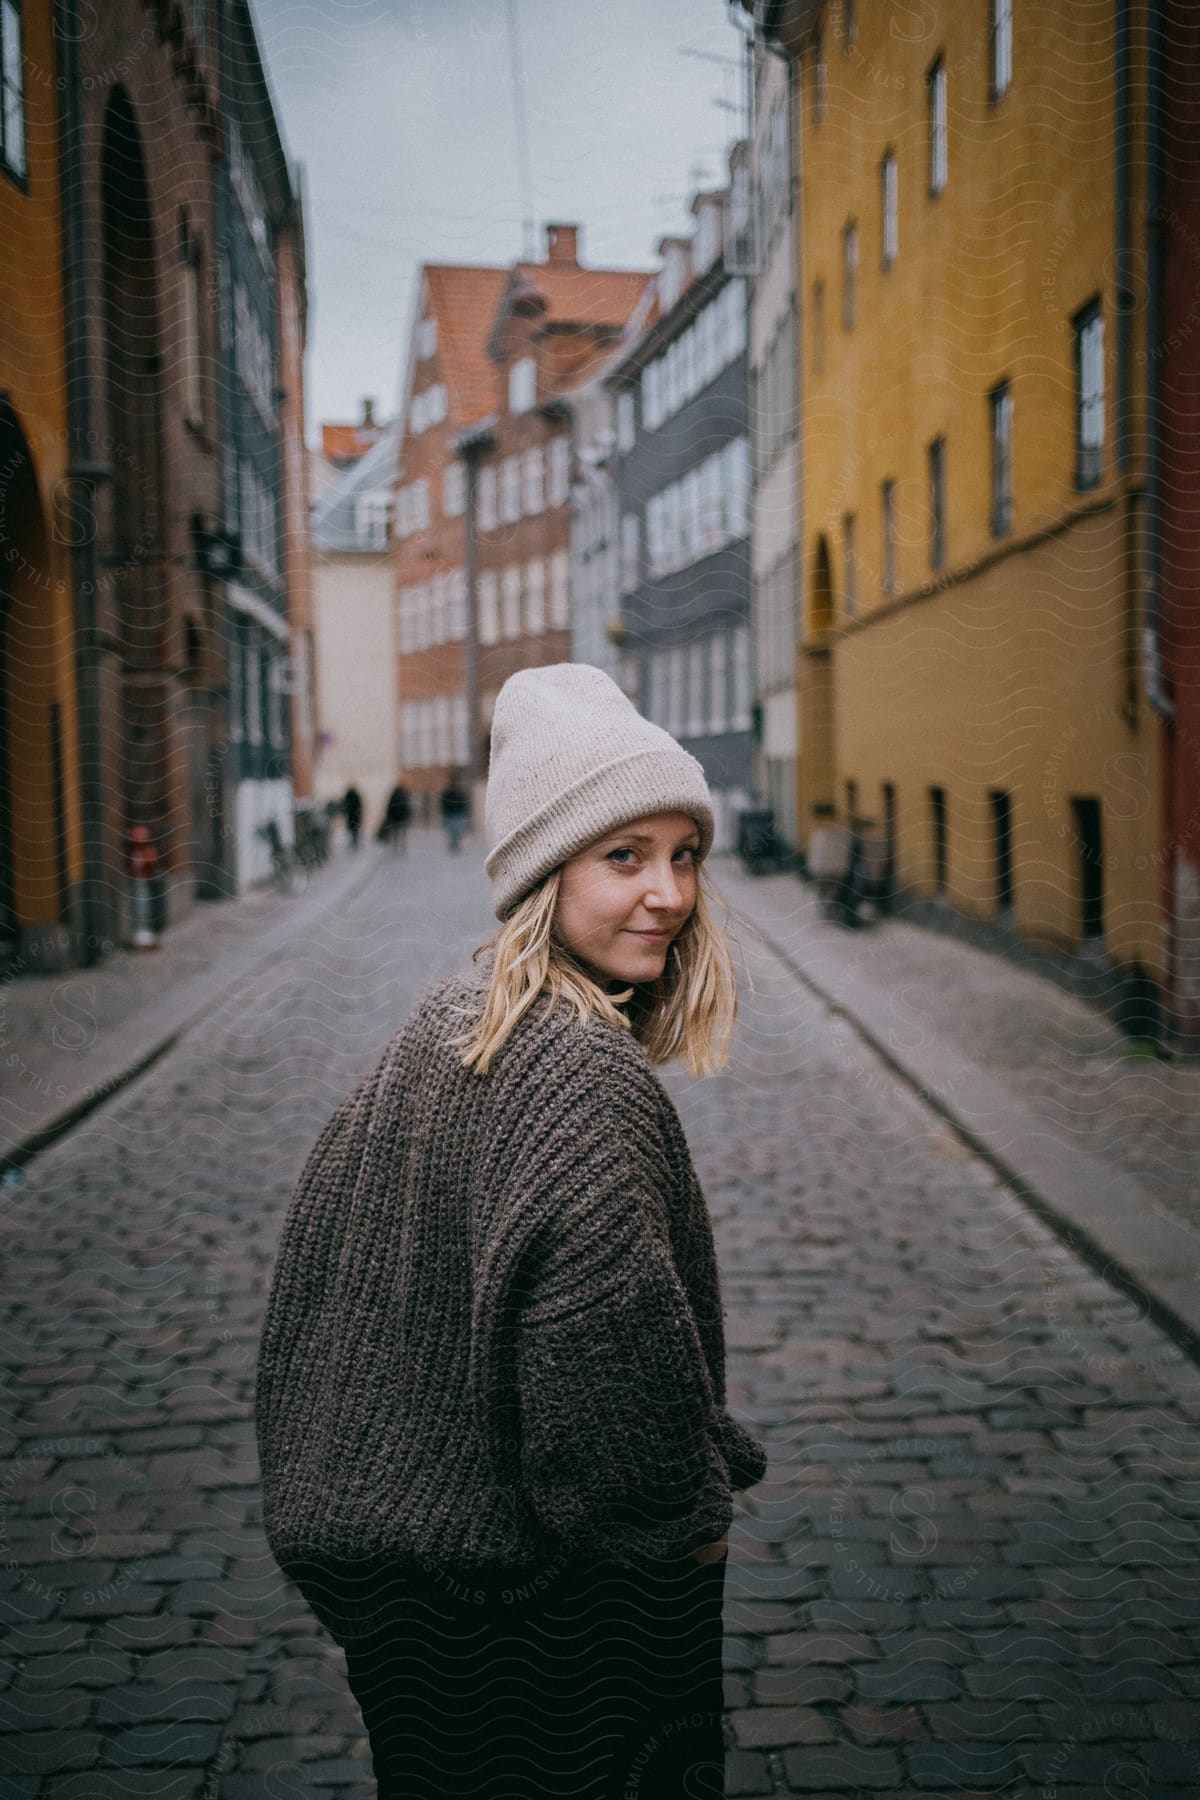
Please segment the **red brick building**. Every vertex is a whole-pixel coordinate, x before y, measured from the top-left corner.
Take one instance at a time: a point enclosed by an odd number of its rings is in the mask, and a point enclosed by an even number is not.
[[[69,279],[67,357],[75,492],[89,529],[74,534],[82,769],[83,877],[79,917],[89,960],[102,943],[121,936],[129,911],[125,834],[134,822],[149,825],[160,858],[162,923],[187,914],[195,894],[217,885],[224,848],[209,796],[210,761],[225,732],[221,581],[203,570],[197,547],[219,522],[222,466],[215,367],[213,165],[223,146],[215,64],[217,8],[163,8],[127,0],[89,10],[63,38],[63,159]]]
[[[495,696],[506,677],[518,668],[569,660],[570,423],[563,396],[592,373],[616,343],[650,276],[641,272],[590,269],[580,264],[577,226],[547,225],[545,260],[504,269],[425,266],[414,334],[395,521],[402,760],[406,782],[415,794],[434,796],[468,763],[466,470],[453,442],[462,430],[488,422],[489,444],[478,459],[476,522],[480,768],[486,770],[486,744]]]

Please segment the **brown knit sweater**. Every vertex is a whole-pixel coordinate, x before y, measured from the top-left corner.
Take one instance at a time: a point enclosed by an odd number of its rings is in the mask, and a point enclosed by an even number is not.
[[[486,950],[470,968],[433,988],[321,1131],[285,1216],[258,1355],[256,1409],[266,1535],[275,1558],[333,1629],[329,1569],[390,1564],[470,1578],[518,1578],[559,1558],[607,1559],[636,1568],[641,1559],[671,1557],[722,1537],[732,1518],[731,1492],[761,1480],[767,1463],[761,1444],[725,1411],[723,1315],[710,1221],[676,1109],[632,1033],[541,998],[518,1025],[484,1077],[465,1069],[447,1038],[475,1019],[495,953]]]

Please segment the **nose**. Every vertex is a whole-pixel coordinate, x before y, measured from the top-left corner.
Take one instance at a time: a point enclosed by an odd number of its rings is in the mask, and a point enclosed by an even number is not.
[[[686,909],[689,889],[685,885],[687,878],[678,866],[668,860],[651,866],[647,873],[647,884],[642,898],[647,905],[666,912],[679,913]]]

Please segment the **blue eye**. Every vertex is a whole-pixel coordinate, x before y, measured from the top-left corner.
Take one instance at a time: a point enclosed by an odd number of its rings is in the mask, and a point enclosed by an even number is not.
[[[685,853],[693,863],[698,859],[698,847],[692,846],[682,846],[676,854]],[[635,853],[630,846],[622,846],[607,853],[606,860],[619,855],[631,855]]]

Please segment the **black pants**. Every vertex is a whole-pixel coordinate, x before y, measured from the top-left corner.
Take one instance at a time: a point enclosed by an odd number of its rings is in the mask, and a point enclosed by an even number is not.
[[[722,1722],[721,1623],[725,1560],[703,1565],[688,1557],[638,1573],[607,1564],[560,1568],[538,1592],[447,1582],[441,1597],[390,1575],[380,1586],[388,1597],[369,1635],[345,1640],[348,1677],[367,1729],[380,1800],[719,1800],[725,1794]]]

